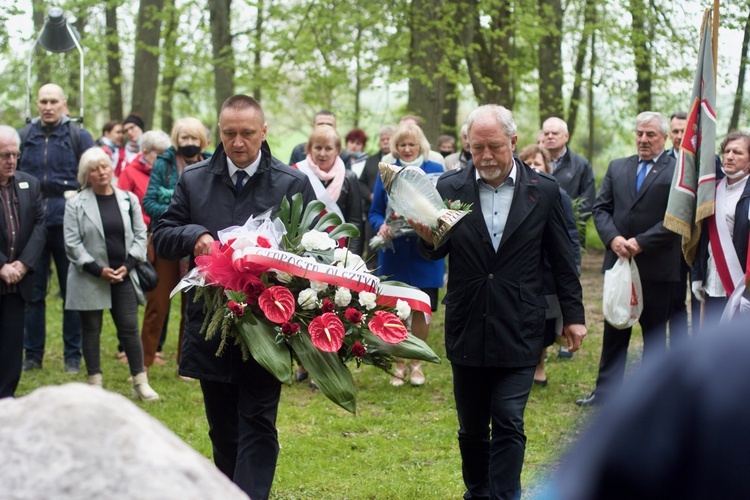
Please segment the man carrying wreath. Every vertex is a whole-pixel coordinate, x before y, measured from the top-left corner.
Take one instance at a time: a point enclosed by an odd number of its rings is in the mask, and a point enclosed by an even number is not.
[[[221,142],[213,156],[186,169],[178,181],[169,209],[161,217],[154,233],[153,240],[157,254],[164,259],[177,260],[190,254],[191,268],[195,266],[195,257],[208,254],[219,231],[233,225],[243,225],[251,215],[257,216],[268,210],[278,211],[282,199],[301,193],[305,204],[315,199],[313,189],[305,175],[274,158],[265,140],[267,131],[263,110],[257,100],[245,95],[235,95],[225,101],[220,109],[219,126]],[[229,345],[221,357],[216,355],[221,340],[218,335],[207,341],[200,332],[204,320],[203,301],[193,302],[195,288],[187,292],[187,321],[179,367],[180,374],[200,380],[216,466],[253,499],[268,498],[273,480],[279,448],[275,424],[281,388],[280,382],[251,357],[244,362],[239,346]]]
[[[524,457],[526,439],[523,428],[523,414],[532,385],[534,372],[542,351],[546,303],[542,284],[543,259],[546,254],[551,264],[564,321],[564,333],[571,352],[578,350],[586,333],[581,287],[563,216],[558,185],[553,177],[533,170],[513,157],[517,139],[515,122],[510,111],[499,105],[483,105],[468,117],[468,134],[473,161],[440,177],[436,187],[442,198],[472,204],[474,209],[455,230],[448,242],[434,248],[431,227],[409,220],[420,236],[420,250],[425,257],[435,260],[450,255],[450,270],[445,303],[445,346],[452,368],[459,427],[458,437],[467,499],[486,498],[519,499],[521,494],[520,476]]]

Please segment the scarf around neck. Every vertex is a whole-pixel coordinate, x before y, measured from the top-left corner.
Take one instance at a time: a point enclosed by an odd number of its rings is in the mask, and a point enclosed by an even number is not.
[[[311,155],[308,154],[306,158],[307,164],[310,169],[323,183],[327,192],[334,201],[338,201],[343,184],[346,170],[343,162],[337,154],[333,167],[327,172],[324,171],[313,162]],[[326,185],[329,180],[330,182]]]

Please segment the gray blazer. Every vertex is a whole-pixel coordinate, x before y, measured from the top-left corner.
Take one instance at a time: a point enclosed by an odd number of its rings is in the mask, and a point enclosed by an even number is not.
[[[85,264],[95,262],[103,267],[109,267],[104,231],[95,193],[88,187],[67,201],[64,218],[64,239],[66,254],[70,262],[67,278],[68,293],[66,298],[65,309],[85,311],[92,310],[102,310],[111,308],[111,284],[83,270]],[[140,204],[134,194],[114,188],[115,193],[123,220],[127,253],[140,262],[144,262],[146,258],[147,230],[142,218]],[[145,296],[140,286],[137,274],[134,270],[127,274],[133,283],[139,303],[145,303]]]

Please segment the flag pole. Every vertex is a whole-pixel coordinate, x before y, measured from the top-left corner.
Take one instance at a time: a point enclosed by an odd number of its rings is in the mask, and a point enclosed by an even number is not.
[[[713,47],[714,78],[714,83],[715,85],[718,73],[718,50],[719,28],[719,0],[714,0],[713,5],[713,16],[712,20],[713,24],[713,39],[714,43],[712,49]]]

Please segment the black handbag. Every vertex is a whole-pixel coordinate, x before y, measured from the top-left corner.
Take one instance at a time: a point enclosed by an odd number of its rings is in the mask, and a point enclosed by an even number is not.
[[[147,261],[137,263],[134,269],[138,276],[140,286],[143,292],[149,292],[155,289],[159,281],[159,277],[153,265],[147,260]],[[130,207],[129,212],[131,220],[131,228],[132,226],[133,211],[132,206],[132,199],[129,195],[128,199],[130,203]]]
[[[143,262],[139,262],[135,267],[141,288],[145,292],[149,292],[155,289],[158,283],[159,277],[155,269],[151,263],[147,261]]]

